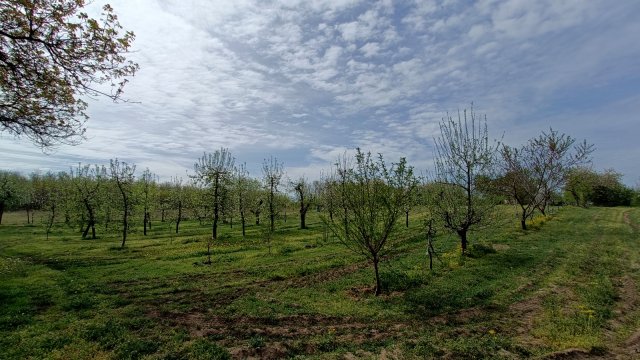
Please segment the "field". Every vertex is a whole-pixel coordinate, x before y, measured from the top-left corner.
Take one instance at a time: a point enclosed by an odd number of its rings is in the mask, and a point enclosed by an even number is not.
[[[503,207],[505,223],[472,234],[469,256],[459,257],[456,239],[443,233],[435,239],[439,255],[430,271],[418,214],[410,219],[411,227],[396,234],[404,239],[402,246],[382,263],[383,296],[373,296],[373,268],[330,236],[323,236],[323,226],[316,213],[311,214],[309,230],[298,230],[295,216],[279,223],[270,247],[261,240],[261,226],[249,226],[247,240],[241,237],[239,224],[222,226],[222,235],[212,249],[212,265],[204,265],[209,226],[186,221],[179,235],[172,234],[170,223],[155,222],[148,237],[135,230],[122,250],[116,233],[93,240],[81,240],[78,231],[59,225],[46,241],[43,226],[36,215],[36,225],[24,225],[24,213],[7,213],[0,228],[0,359],[123,359],[296,358],[502,358],[507,359],[530,358],[637,358],[640,354],[640,208],[561,208],[549,217],[534,219],[528,231],[521,231],[512,208]]]

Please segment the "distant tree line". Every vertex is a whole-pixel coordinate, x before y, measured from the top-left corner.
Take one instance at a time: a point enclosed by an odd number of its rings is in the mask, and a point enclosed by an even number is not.
[[[56,223],[75,228],[82,239],[96,239],[102,233],[121,233],[123,248],[131,230],[141,228],[144,236],[159,223],[169,223],[172,232],[179,233],[182,221],[189,219],[211,227],[211,236],[207,243],[207,263],[211,263],[211,246],[219,239],[219,224],[240,225],[245,239],[247,223],[253,223],[261,229],[259,233],[271,250],[271,240],[276,228],[276,218],[286,220],[286,209],[294,209],[299,215],[300,229],[307,229],[306,215],[311,208],[320,213],[326,230],[347,247],[367,259],[374,269],[376,294],[380,293],[379,263],[403,240],[398,231],[403,226],[409,228],[409,213],[419,208],[425,232],[431,236],[439,228],[457,235],[462,255],[467,251],[470,231],[483,226],[495,226],[496,204],[511,204],[517,206],[522,229],[526,231],[528,223],[536,213],[546,215],[550,206],[567,203],[579,206],[628,206],[638,203],[639,191],[628,188],[621,181],[621,175],[612,170],[597,172],[589,167],[593,146],[551,129],[529,140],[518,148],[490,140],[485,117],[478,116],[471,110],[459,112],[455,118],[449,115],[440,121],[440,135],[435,140],[435,168],[429,177],[417,177],[405,158],[390,163],[380,154],[376,155],[357,149],[354,156],[343,155],[319,180],[311,181],[304,177],[287,180],[283,164],[276,158],[265,159],[259,176],[251,177],[244,162],[238,165],[231,152],[225,147],[204,155],[195,162],[193,175],[186,178],[177,177],[161,182],[148,168],[137,174],[135,165],[112,158],[108,166],[79,164],[68,172],[24,175],[0,170],[0,225],[4,211],[23,210],[28,224],[34,224],[34,211],[42,211],[42,222],[48,237]]]

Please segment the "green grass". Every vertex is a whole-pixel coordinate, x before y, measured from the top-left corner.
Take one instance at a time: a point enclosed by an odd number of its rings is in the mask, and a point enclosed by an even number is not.
[[[154,222],[148,237],[136,228],[123,250],[117,233],[98,232],[98,240],[82,240],[78,231],[58,224],[46,240],[43,226],[36,215],[36,225],[25,225],[22,212],[5,214],[0,232],[0,359],[52,358],[211,359],[254,357],[275,358],[288,357],[339,358],[348,353],[362,358],[398,354],[408,358],[528,358],[576,347],[597,354],[626,354],[625,342],[640,328],[640,209],[631,208],[564,208],[550,217],[534,219],[528,231],[521,231],[513,208],[503,207],[505,223],[472,234],[469,256],[460,257],[455,237],[444,234],[435,239],[440,256],[430,272],[418,214],[411,219],[411,228],[396,235],[406,240],[381,266],[383,296],[372,296],[373,271],[365,261],[333,239],[323,240],[321,223],[316,212],[308,220],[311,229],[298,230],[295,217],[278,224],[270,255],[259,226],[249,225],[245,241],[241,237],[239,224],[222,226],[220,239],[212,246],[212,265],[205,265],[209,225],[186,221],[177,236],[169,223]]]

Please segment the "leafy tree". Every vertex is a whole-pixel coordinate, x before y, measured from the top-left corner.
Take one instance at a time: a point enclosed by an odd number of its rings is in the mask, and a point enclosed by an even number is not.
[[[0,170],[0,224],[2,224],[2,220],[3,216],[5,210],[13,207],[19,200],[19,184],[21,180],[22,176],[15,172],[11,172]]]
[[[124,248],[128,232],[129,232],[129,216],[131,215],[135,200],[133,188],[135,179],[134,175],[136,167],[135,165],[130,165],[125,162],[120,162],[117,158],[110,161],[110,170],[111,178],[115,183],[118,189],[122,199],[121,205],[122,207],[122,240],[121,247]]]
[[[211,258],[210,253],[211,241],[217,240],[217,229],[224,191],[228,185],[229,180],[232,175],[235,160],[232,156],[230,151],[224,147],[212,153],[205,153],[194,166],[196,174],[194,178],[198,181],[210,187],[213,198],[213,215],[212,236],[210,241],[208,241],[207,252],[208,259],[206,263],[211,264]]]
[[[576,206],[587,207],[592,200],[594,187],[599,183],[599,174],[591,169],[584,167],[576,167],[569,170],[566,177],[565,190],[571,200],[573,200]]]
[[[243,163],[236,169],[234,179],[234,193],[237,199],[236,203],[241,223],[243,240],[246,236],[246,218],[250,208],[249,200],[250,184],[249,172],[246,168],[246,164]]]
[[[69,191],[70,176],[66,173],[60,173],[57,175],[50,173],[46,173],[41,179],[42,188],[43,194],[42,207],[46,212],[46,220],[45,227],[47,240],[53,227],[56,218],[59,213],[60,208],[64,206],[67,200],[67,195]]]
[[[184,210],[187,194],[187,189],[183,185],[183,179],[179,177],[176,177],[171,179],[170,188],[169,201],[171,205],[171,208],[175,210],[175,233],[178,234],[180,224],[183,219],[183,208]]]
[[[469,229],[484,223],[489,223],[495,206],[495,200],[478,186],[477,180],[483,177],[492,178],[495,171],[495,162],[497,150],[497,146],[492,146],[489,141],[485,117],[483,122],[477,118],[472,107],[470,111],[464,110],[462,115],[458,111],[458,119],[454,120],[450,115],[440,122],[441,136],[435,140],[436,153],[435,160],[435,182],[440,184],[436,197],[433,201],[433,214],[442,221],[444,227],[456,233],[460,238],[462,253],[466,251],[468,241],[467,236]]]
[[[255,217],[255,224],[260,226],[260,216],[263,210],[264,202],[265,197],[266,199],[265,193],[259,180],[251,178],[248,179],[247,205],[250,211]]]
[[[370,153],[364,153],[357,149],[354,166],[350,166],[350,161],[343,159],[336,164],[336,183],[343,185],[332,193],[336,198],[337,202],[342,204],[342,214],[334,219],[323,217],[323,221],[328,225],[335,236],[349,249],[366,257],[371,263],[374,269],[376,286],[375,291],[376,296],[381,293],[381,286],[379,272],[379,261],[397,244],[398,239],[391,237],[397,228],[397,222],[416,187],[416,181],[413,175],[413,168],[408,166],[405,159],[401,158],[399,162],[388,167],[380,154],[377,159],[373,159]]]
[[[140,198],[143,212],[143,233],[146,237],[147,233],[147,227],[151,228],[151,210],[154,203],[154,198],[157,194],[157,185],[155,181],[155,175],[147,168],[142,174],[139,180],[138,184],[140,188],[139,190],[141,194]]]
[[[523,148],[522,150],[504,145],[501,149],[502,163],[504,174],[496,180],[497,186],[500,192],[508,197],[520,207],[520,213],[521,229],[527,230],[526,220],[533,215],[538,206],[538,201],[543,198],[540,195],[543,190],[544,184],[539,177],[535,177],[536,162],[536,158],[528,156],[527,148]]]
[[[106,181],[106,167],[95,165],[95,166],[79,164],[75,171],[71,173],[72,180],[77,207],[79,215],[79,220],[82,233],[82,238],[85,239],[88,235],[90,229],[92,232],[92,239],[96,239],[96,232],[95,227],[97,223],[97,212],[101,203],[103,202],[100,196]]]
[[[589,200],[596,206],[630,206],[633,200],[634,194],[633,190],[629,188],[622,183],[622,175],[612,169],[607,169],[602,173],[597,175],[596,181],[591,190]]]
[[[74,143],[81,139],[85,131],[84,123],[87,118],[85,97],[105,96],[114,101],[120,100],[128,77],[135,75],[139,65],[126,60],[125,56],[135,37],[132,32],[124,31],[110,5],[104,5],[100,19],[94,19],[81,11],[85,5],[85,0],[0,0],[0,129],[18,136],[26,136],[39,145],[44,147],[62,143]],[[110,90],[103,90],[103,84],[110,85]]]

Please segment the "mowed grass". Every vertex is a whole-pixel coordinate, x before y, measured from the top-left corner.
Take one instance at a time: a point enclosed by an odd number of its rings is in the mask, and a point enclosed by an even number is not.
[[[309,229],[299,231],[296,217],[279,222],[270,248],[261,240],[262,226],[249,225],[246,239],[242,239],[239,224],[221,226],[221,236],[212,248],[212,265],[205,265],[209,225],[187,220],[176,236],[170,223],[155,222],[147,237],[136,228],[123,250],[117,233],[105,234],[98,228],[98,240],[81,240],[79,232],[59,224],[46,241],[43,224],[24,225],[22,213],[7,213],[0,228],[0,358],[101,359],[177,359],[270,358],[371,358],[379,356],[402,358],[533,358],[565,353],[599,356],[631,356],[640,348],[638,332],[640,325],[640,208],[562,208],[551,216],[534,218],[529,231],[519,231],[513,208],[502,207],[503,223],[472,234],[469,256],[459,257],[456,238],[445,233],[435,238],[439,255],[430,271],[419,213],[412,217],[410,229],[401,229],[396,235],[401,244],[381,265],[384,295],[373,297],[373,268],[333,238],[323,236],[324,228],[316,212],[311,216]]]

